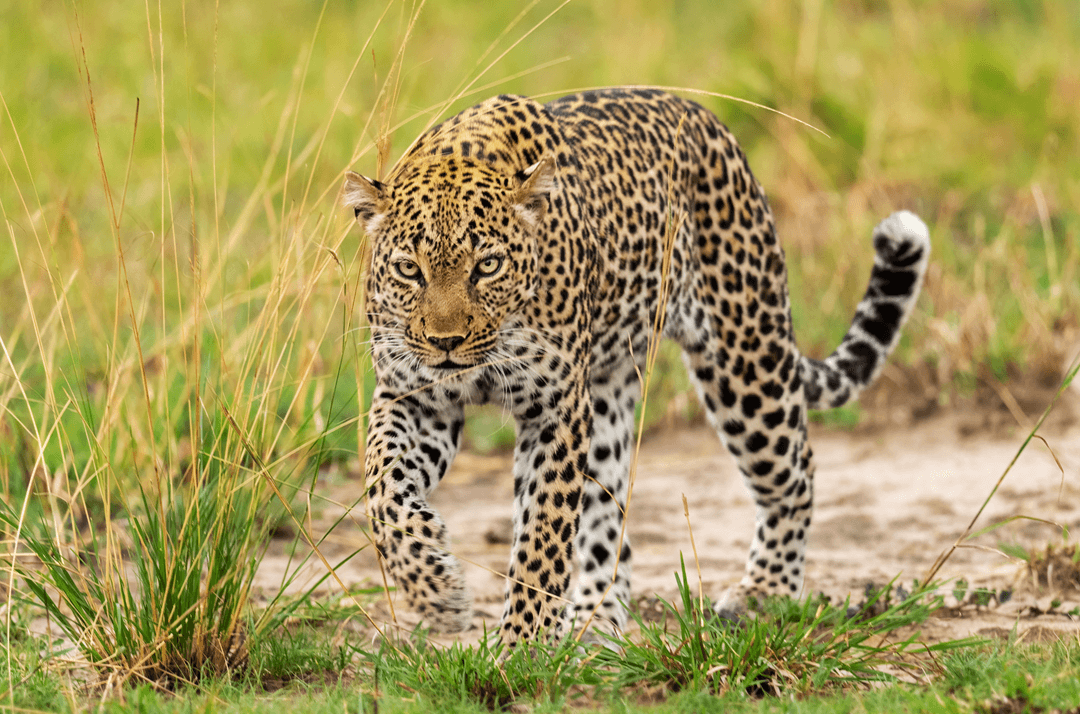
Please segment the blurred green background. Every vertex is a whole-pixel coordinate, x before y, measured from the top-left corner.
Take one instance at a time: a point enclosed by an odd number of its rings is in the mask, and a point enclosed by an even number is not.
[[[335,202],[345,168],[379,176],[426,125],[489,95],[505,91],[549,98],[584,87],[620,84],[662,85],[730,95],[796,116],[824,132],[735,99],[696,96],[735,131],[770,197],[790,263],[796,330],[804,352],[819,356],[831,351],[846,328],[871,266],[870,230],[880,218],[901,207],[918,211],[930,224],[935,250],[924,293],[880,395],[907,395],[919,409],[971,393],[984,384],[1054,381],[1078,343],[1080,236],[1080,8],[1070,0],[943,0],[752,2],[606,0],[518,3],[480,1],[275,3],[3,2],[0,6],[0,152],[0,212],[6,232],[0,241],[0,487],[8,493],[40,474],[90,479],[99,473],[182,472],[204,426],[228,411],[268,461],[290,474],[354,460],[363,432],[364,389],[371,382],[358,299],[362,239]],[[691,415],[677,358],[665,351],[649,405],[654,419],[679,420]],[[475,417],[470,439],[481,449],[505,445],[513,430],[500,415],[486,412]]]

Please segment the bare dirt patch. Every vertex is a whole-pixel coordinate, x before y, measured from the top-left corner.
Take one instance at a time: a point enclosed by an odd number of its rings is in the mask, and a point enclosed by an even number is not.
[[[854,434],[812,427],[811,440],[817,461],[815,510],[808,554],[807,591],[858,602],[868,584],[883,586],[895,578],[908,589],[961,534],[1015,454],[1025,435],[1018,428],[1012,434],[971,432],[972,415],[961,412],[937,416],[905,427],[871,428]],[[656,609],[656,596],[672,600],[676,594],[675,573],[682,553],[695,589],[697,577],[682,497],[686,495],[704,590],[714,596],[740,578],[753,524],[753,505],[736,469],[710,429],[699,427],[654,432],[643,439],[629,512],[635,599],[644,610]],[[956,580],[964,580],[968,594],[977,587],[1007,592],[1005,601],[948,608],[923,626],[923,637],[935,641],[977,634],[993,638],[1016,634],[1028,641],[1080,636],[1080,621],[1067,613],[1080,605],[1080,592],[1068,581],[1034,586],[1024,564],[996,550],[1001,542],[1041,554],[1049,543],[1061,543],[1061,530],[1045,523],[1020,518],[968,542],[953,554],[937,577],[946,580],[947,601],[955,605]],[[455,552],[463,561],[477,612],[471,631],[438,640],[474,640],[495,627],[501,611],[512,505],[511,455],[479,456],[463,452],[432,500],[450,526]],[[976,525],[975,530],[1023,514],[1066,526],[1072,534],[1080,531],[1080,424],[1069,418],[1044,431],[1047,444],[1033,439]],[[331,562],[365,544],[361,503],[336,527],[322,549]],[[359,480],[325,485],[320,494],[330,500],[312,524],[317,535],[343,514],[361,495]],[[377,587],[383,583],[371,545],[337,570],[348,588]],[[277,541],[264,561],[257,580],[269,590],[276,589],[288,561],[284,541]],[[378,598],[369,610],[386,627],[412,628],[418,618],[398,602],[394,626],[387,598]],[[325,573],[323,566],[314,563],[290,589],[299,590]]]

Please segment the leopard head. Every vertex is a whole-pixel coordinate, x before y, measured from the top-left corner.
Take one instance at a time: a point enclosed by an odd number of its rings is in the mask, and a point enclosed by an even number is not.
[[[371,249],[366,298],[376,363],[398,364],[431,380],[452,379],[498,358],[499,331],[507,320],[520,314],[536,292],[538,237],[555,183],[555,162],[550,156],[511,176],[500,172],[489,164],[456,155],[413,161],[395,171],[386,184],[347,172],[343,197],[364,229]]]

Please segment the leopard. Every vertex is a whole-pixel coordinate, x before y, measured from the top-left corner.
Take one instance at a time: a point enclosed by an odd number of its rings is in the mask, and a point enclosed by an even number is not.
[[[836,408],[852,400],[880,374],[919,295],[930,254],[929,229],[916,214],[903,209],[882,220],[872,232],[874,258],[868,285],[846,333],[832,354],[819,360],[800,353],[793,331],[786,262],[767,197],[730,130],[703,105],[657,88],[618,87],[577,93],[545,103],[517,95],[499,95],[465,110],[420,134],[382,180],[346,171],[341,195],[366,239],[365,309],[376,381],[369,406],[364,461],[366,511],[378,556],[407,603],[431,629],[450,633],[470,628],[474,612],[460,561],[453,553],[446,522],[428,500],[461,448],[467,404],[498,404],[514,421],[513,532],[499,636],[507,645],[588,627],[622,633],[627,621],[633,553],[624,523],[630,489],[637,407],[650,351],[661,337],[677,343],[706,417],[735,462],[754,503],[755,521],[745,571],[714,601],[715,614],[733,619],[746,615],[747,604],[775,596],[800,597],[804,583],[815,470],[807,432],[808,410]]]

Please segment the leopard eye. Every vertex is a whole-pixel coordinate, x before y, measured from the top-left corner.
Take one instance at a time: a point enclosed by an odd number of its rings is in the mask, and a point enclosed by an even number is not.
[[[487,277],[494,275],[499,271],[503,263],[503,258],[499,256],[490,256],[480,261],[475,267],[475,271],[478,276]]]
[[[419,266],[413,261],[406,259],[398,260],[394,265],[397,272],[401,277],[410,280],[418,280],[421,276],[421,272]]]

